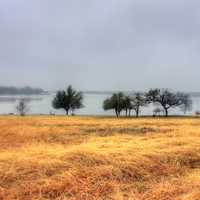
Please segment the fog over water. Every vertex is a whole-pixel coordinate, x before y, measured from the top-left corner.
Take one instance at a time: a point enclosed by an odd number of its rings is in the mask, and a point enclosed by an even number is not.
[[[168,88],[178,91],[200,91],[200,61],[199,57],[200,47],[200,1],[194,0],[92,0],[0,0],[0,73],[1,77],[0,81],[0,85],[4,85],[22,87],[28,85],[35,87],[40,87],[46,90],[56,90],[64,88],[71,84],[78,90],[130,90],[134,89],[143,91],[152,88]]]
[[[16,113],[15,107],[19,99],[23,97],[32,99],[28,104],[30,110],[27,114],[50,114],[50,112],[55,114],[64,115],[65,111],[61,109],[57,110],[53,109],[51,103],[55,95],[54,93],[50,93],[52,94],[44,95],[40,95],[18,96],[14,95],[10,96],[0,96],[0,114],[3,114]],[[80,115],[114,115],[114,111],[104,111],[102,107],[103,102],[106,98],[110,96],[109,94],[92,94],[84,93],[84,103],[85,107],[82,109],[76,111],[75,114]],[[192,97],[193,103],[193,107],[191,111],[186,114],[191,115],[195,114],[195,112],[200,110],[200,97]],[[152,115],[152,112],[155,107],[156,106],[150,105],[146,107],[143,107],[140,114],[145,115]],[[180,111],[180,109],[171,109],[168,114],[178,114],[183,115],[183,112]],[[131,113],[134,114],[134,112]]]

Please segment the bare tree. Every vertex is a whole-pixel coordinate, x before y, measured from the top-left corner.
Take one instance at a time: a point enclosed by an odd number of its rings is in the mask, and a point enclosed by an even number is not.
[[[178,107],[185,106],[188,108],[188,105],[193,103],[188,101],[190,101],[190,99],[188,95],[184,93],[174,93],[170,91],[167,89],[159,90],[161,89],[151,89],[150,91],[146,93],[146,101],[149,103],[156,103],[160,104],[163,108],[165,112],[165,115],[167,118],[169,109]]]
[[[146,104],[146,100],[144,94],[139,92],[137,92],[133,95],[132,100],[132,107],[136,114],[136,117],[138,117],[140,112],[141,107],[145,106]]]
[[[16,107],[16,110],[19,115],[23,116],[27,115],[26,114],[29,110],[29,108],[27,104],[28,104],[28,100],[24,98],[22,99],[20,99]]]
[[[185,115],[187,111],[191,111],[192,109],[192,100],[189,94],[180,93],[176,94],[178,95],[182,102],[182,105],[180,106],[181,112],[182,110]]]

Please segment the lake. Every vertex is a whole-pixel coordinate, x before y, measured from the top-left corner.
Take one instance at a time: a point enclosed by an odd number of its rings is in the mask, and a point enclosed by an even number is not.
[[[20,98],[30,98],[31,100],[28,105],[30,109],[29,114],[48,114],[51,112],[56,114],[61,115],[65,114],[65,111],[61,110],[56,110],[52,108],[51,103],[55,95],[55,93],[50,93],[52,94],[44,95],[35,95],[21,96],[17,95],[7,96],[0,96],[0,114],[3,114],[16,113],[16,112],[15,108],[17,103]],[[108,97],[111,95],[107,94],[92,94],[84,93],[84,103],[85,107],[81,109],[76,111],[77,116],[78,115],[114,115],[113,111],[104,111],[102,108],[103,101]],[[186,114],[191,115],[192,115],[196,112],[194,111],[200,110],[200,97],[194,96],[196,97],[192,97],[193,103],[193,107],[191,111]],[[142,108],[141,113],[143,115],[152,115],[152,112],[155,107],[156,106],[150,105]],[[173,114],[184,114],[178,109],[173,109],[168,113]]]

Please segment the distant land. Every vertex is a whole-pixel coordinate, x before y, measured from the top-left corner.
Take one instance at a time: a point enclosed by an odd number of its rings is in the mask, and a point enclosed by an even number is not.
[[[200,92],[189,92],[189,94],[193,97],[200,97]]]
[[[88,94],[103,95],[112,95],[114,93],[122,92],[128,95],[129,94],[133,94],[136,92],[134,91],[130,91],[126,90],[122,91],[124,90],[120,90],[106,91],[98,91],[92,90],[94,91],[90,90],[92,91],[88,90],[87,91],[83,91],[83,93]]]
[[[33,88],[28,86],[26,87],[22,87],[20,88],[12,86],[0,86],[0,95],[39,95],[46,94],[47,92],[40,88]]]
[[[24,87],[6,86],[0,86],[0,95],[35,95],[42,95],[56,93],[56,91],[46,91],[41,88],[36,88],[28,86]],[[122,91],[115,90],[111,91],[105,91],[85,90],[86,91],[81,91],[86,94],[97,95],[112,95],[113,93],[122,92],[123,92],[128,95],[128,94],[132,94],[136,91],[128,91],[130,90]],[[191,95],[193,97],[200,97],[200,92],[185,92]]]
[[[124,92],[126,94],[134,94],[135,91],[83,91],[83,93],[88,94],[103,95],[112,95],[114,93],[120,92]],[[200,97],[200,92],[185,92],[188,94],[192,96],[193,97]],[[140,92],[143,93],[145,92]]]

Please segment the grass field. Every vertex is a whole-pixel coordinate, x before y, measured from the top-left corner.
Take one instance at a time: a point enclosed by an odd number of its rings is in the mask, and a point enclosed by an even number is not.
[[[0,199],[10,200],[14,199],[21,200],[44,200],[48,199],[57,200],[105,200],[109,199],[120,200],[200,200],[200,119],[196,118],[159,118],[123,119],[96,117],[47,117],[43,116],[27,117],[2,117],[0,119]]]

